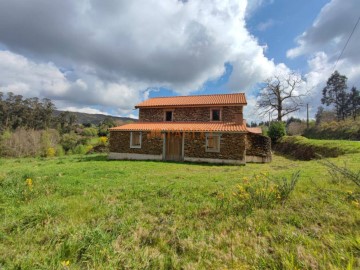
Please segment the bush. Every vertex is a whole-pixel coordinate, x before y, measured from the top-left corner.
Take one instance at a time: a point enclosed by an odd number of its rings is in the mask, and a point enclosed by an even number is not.
[[[51,147],[49,147],[46,151],[46,157],[54,157],[56,153],[56,152],[55,148]]]
[[[282,137],[286,135],[286,131],[285,124],[282,122],[272,122],[270,125],[268,132],[268,135],[271,139],[273,143],[275,143]]]
[[[309,160],[316,159],[322,156],[325,157],[336,157],[340,155],[345,154],[345,150],[333,144],[324,142],[320,144],[317,144],[308,139],[304,137],[298,136],[286,136],[277,141],[278,142],[274,148],[274,150],[285,155],[289,155],[296,159],[301,160]]]
[[[57,145],[56,148],[56,156],[59,156],[60,157],[65,155],[65,152],[62,146],[61,145]]]
[[[99,138],[99,144],[102,145],[106,145],[108,141],[108,138],[104,136],[103,136]]]
[[[291,122],[287,127],[287,134],[292,136],[297,135],[302,135],[306,129],[306,123],[304,122]]]
[[[264,208],[266,209],[274,207],[275,204],[283,204],[287,201],[294,190],[300,176],[300,172],[297,171],[288,178],[284,177],[280,178],[275,178],[271,177],[266,174],[262,174],[256,175],[249,179],[246,177],[243,178],[243,183],[238,185],[233,193],[233,198],[235,199],[236,209],[242,213],[240,214],[246,215],[250,213],[255,209],[260,208]]]
[[[88,127],[90,128],[85,128],[81,131],[81,135],[91,137],[97,136],[98,130],[95,128]]]
[[[60,143],[64,150],[67,152],[70,150],[72,150],[78,145],[81,138],[74,133],[72,132],[73,133],[64,134],[61,139]]]
[[[84,145],[80,144],[78,145],[74,148],[74,149],[73,153],[76,154],[86,154],[86,147]]]

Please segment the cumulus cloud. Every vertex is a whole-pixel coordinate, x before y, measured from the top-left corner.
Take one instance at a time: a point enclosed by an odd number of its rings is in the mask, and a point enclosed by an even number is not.
[[[276,67],[272,60],[266,59],[262,48],[254,37],[250,35],[246,28],[245,17],[258,7],[272,1],[220,0],[168,1],[146,0],[127,1],[123,0],[111,0],[107,1],[85,0],[74,1],[70,0],[33,0],[29,1],[13,0],[1,0],[0,5],[0,41],[6,49],[2,51],[1,58],[7,63],[15,59],[15,66],[7,72],[8,78],[0,77],[0,87],[29,96],[47,96],[61,104],[69,103],[78,108],[97,106],[102,106],[119,113],[128,113],[135,104],[147,96],[152,87],[167,87],[180,94],[188,94],[200,88],[206,81],[216,79],[224,73],[224,63],[233,64],[233,73],[229,81],[229,88],[235,91],[250,89],[254,84],[268,76]],[[7,66],[0,64],[0,73],[6,72]]]
[[[333,60],[337,58],[341,50],[345,44],[355,24],[359,17],[360,1],[356,0],[340,1],[342,0],[333,0],[324,6],[311,27],[301,34],[297,39],[298,46],[287,51],[287,56],[291,58],[297,57],[303,55],[311,54],[318,51],[324,50],[330,53]],[[360,38],[360,31],[358,30],[353,34],[352,41],[347,47],[346,52],[343,56],[343,59],[347,59],[358,62],[360,59],[358,52],[358,45]]]

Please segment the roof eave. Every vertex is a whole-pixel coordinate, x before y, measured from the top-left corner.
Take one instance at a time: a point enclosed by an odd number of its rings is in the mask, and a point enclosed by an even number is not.
[[[230,106],[245,106],[247,105],[247,101],[246,103],[238,103],[220,104],[202,104],[184,105],[148,105],[150,106],[144,105],[137,105],[136,104],[135,109],[144,108],[162,108],[187,107],[211,107]]]

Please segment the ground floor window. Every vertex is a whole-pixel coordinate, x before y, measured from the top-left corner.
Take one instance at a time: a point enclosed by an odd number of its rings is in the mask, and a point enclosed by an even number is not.
[[[221,135],[219,134],[206,134],[206,152],[220,152],[220,141]]]
[[[142,134],[141,132],[137,132],[133,131],[135,132],[131,132],[130,139],[130,148],[141,148]]]

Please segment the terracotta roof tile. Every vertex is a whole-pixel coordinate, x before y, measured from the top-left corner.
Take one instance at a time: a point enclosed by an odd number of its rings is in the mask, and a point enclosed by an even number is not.
[[[261,127],[254,127],[252,128],[248,127],[247,130],[252,133],[261,134],[262,134],[262,130]]]
[[[216,122],[218,123],[210,122],[138,122],[136,123],[132,123],[117,127],[111,128],[110,131],[174,131],[197,132],[248,132],[245,124],[241,125],[241,124],[232,123]]]
[[[170,97],[164,97],[152,98],[140,103],[135,106],[135,108],[152,107],[184,106],[215,105],[247,105],[246,99],[244,93],[236,93],[234,94],[227,94],[205,95],[182,96]]]

